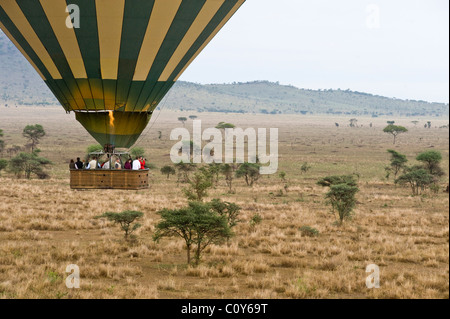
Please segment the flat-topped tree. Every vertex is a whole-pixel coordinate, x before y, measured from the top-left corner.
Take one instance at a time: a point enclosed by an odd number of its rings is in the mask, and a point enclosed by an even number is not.
[[[161,220],[156,226],[153,238],[156,242],[165,237],[180,237],[185,241],[187,256],[187,263],[191,264],[191,250],[194,249],[194,261],[197,266],[200,261],[202,252],[211,244],[220,244],[229,239],[233,235],[228,224],[226,215],[221,215],[212,208],[211,204],[198,202],[189,202],[189,206],[179,209],[172,210],[166,209],[156,212],[161,216]]]
[[[176,171],[174,167],[167,165],[163,167],[160,170],[160,171],[162,174],[167,176],[167,179],[169,179],[170,175],[175,175]]]
[[[396,139],[399,134],[408,132],[408,129],[402,126],[393,125],[389,125],[383,129],[383,132],[393,135],[394,139],[392,144],[396,144]]]
[[[183,126],[185,126],[185,121],[186,123],[187,119],[186,117],[178,117],[178,121],[182,122]]]
[[[124,237],[127,241],[131,235],[142,225],[134,222],[138,219],[142,218],[144,214],[142,212],[127,210],[120,213],[110,212],[105,212],[104,214],[94,217],[96,219],[101,218],[105,218],[110,221],[114,222],[114,224],[118,224],[124,232]]]
[[[39,144],[39,140],[46,135],[46,133],[42,125],[38,124],[34,125],[27,125],[23,130],[23,136],[30,140],[31,150],[31,152],[34,152],[34,150],[37,144]]]
[[[215,127],[218,129],[224,129],[231,128],[235,128],[235,125],[234,125],[230,123],[221,122]]]
[[[418,195],[424,190],[435,182],[434,176],[430,174],[427,170],[420,166],[416,165],[405,169],[405,173],[400,176],[395,181],[396,184],[405,185],[409,185],[412,191],[412,195]]]

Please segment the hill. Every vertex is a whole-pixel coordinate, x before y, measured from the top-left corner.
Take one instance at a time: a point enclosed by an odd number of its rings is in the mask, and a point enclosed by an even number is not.
[[[205,112],[267,113],[276,114],[320,114],[385,116],[449,116],[449,105],[441,103],[431,103],[424,101],[402,100],[348,90],[308,90],[266,81],[259,81],[244,83],[220,84],[212,84],[204,85],[180,81],[173,88],[159,107],[163,108]],[[4,34],[0,30],[0,105],[52,105],[58,103],[50,91],[26,60]]]

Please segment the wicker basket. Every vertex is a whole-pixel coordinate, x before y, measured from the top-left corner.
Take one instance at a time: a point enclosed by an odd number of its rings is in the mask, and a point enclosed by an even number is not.
[[[149,169],[141,170],[104,170],[100,169],[94,170],[88,170],[84,169],[80,170],[74,169],[76,170],[70,170],[70,185],[72,189],[145,189],[149,187],[148,181]]]

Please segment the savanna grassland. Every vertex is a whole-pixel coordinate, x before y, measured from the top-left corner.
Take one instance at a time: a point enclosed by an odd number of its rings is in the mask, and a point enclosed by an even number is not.
[[[151,171],[150,189],[135,191],[109,190],[74,191],[69,188],[68,160],[85,155],[86,146],[96,143],[75,120],[73,114],[66,115],[61,108],[1,108],[0,123],[7,146],[26,144],[21,132],[26,124],[42,124],[48,133],[39,146],[42,155],[55,163],[48,170],[51,176],[48,180],[18,179],[4,170],[0,176],[0,298],[449,298],[449,196],[443,191],[448,183],[449,141],[448,129],[438,127],[448,124],[448,119],[432,119],[432,129],[424,129],[423,125],[430,119],[422,118],[415,128],[411,118],[358,118],[358,128],[348,128],[349,118],[290,115],[245,115],[198,113],[204,128],[213,127],[220,121],[230,122],[240,127],[279,128],[279,171],[286,172],[286,184],[276,175],[264,176],[252,187],[247,187],[243,179],[234,179],[234,194],[229,194],[223,176],[217,186],[209,191],[208,199],[217,198],[241,205],[240,223],[234,229],[236,236],[227,244],[207,248],[199,266],[187,266],[183,240],[175,238],[165,238],[158,244],[151,239],[160,216],[156,212],[164,208],[180,208],[188,204],[175,175],[168,179],[159,172],[159,168],[170,163],[169,152],[175,141],[169,141],[170,130],[183,125],[176,118],[192,114],[163,111],[136,145],[146,149],[148,160],[158,168]],[[416,163],[415,158],[420,152],[432,149],[442,152],[445,175],[440,182],[441,190],[437,193],[426,191],[420,196],[412,196],[409,188],[394,185],[393,178],[385,179],[390,147],[407,156],[410,164]],[[357,202],[354,218],[337,227],[323,196],[327,190],[316,184],[320,177],[354,173],[359,176]],[[136,210],[145,213],[135,242],[126,242],[121,231],[110,223],[94,217],[108,211],[120,212],[124,210]],[[66,266],[74,263],[80,267],[81,289],[69,289],[65,287]],[[381,288],[366,289],[366,267],[369,263],[380,266]],[[410,132],[398,136],[396,145],[392,145],[392,137],[382,132],[387,120],[396,120],[396,124],[407,126]],[[316,237],[303,236],[301,226],[311,226],[321,233]],[[252,226],[249,220],[257,213],[263,218],[259,224]],[[305,161],[312,167],[304,174],[300,168]],[[192,128],[190,119],[185,127]]]

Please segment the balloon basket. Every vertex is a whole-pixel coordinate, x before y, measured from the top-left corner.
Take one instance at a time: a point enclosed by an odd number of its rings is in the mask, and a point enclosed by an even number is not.
[[[113,189],[136,190],[149,188],[148,180],[149,174],[149,169],[132,170],[130,169],[106,169],[99,168],[95,169],[70,169],[70,185],[71,189]],[[104,146],[104,150],[96,152],[89,153],[89,158],[97,158],[97,162],[101,158],[106,155],[106,159],[105,163],[108,162],[110,168],[114,167],[113,157],[121,161],[121,166],[123,167],[122,157],[131,158],[129,152],[124,152],[116,151],[114,145],[109,144]]]
[[[149,188],[148,180],[149,174],[149,169],[141,170],[123,170],[125,169],[117,170],[118,169],[110,170],[98,169],[94,170],[84,169],[75,169],[70,171],[70,185],[71,189],[113,189],[134,190],[145,189]]]

